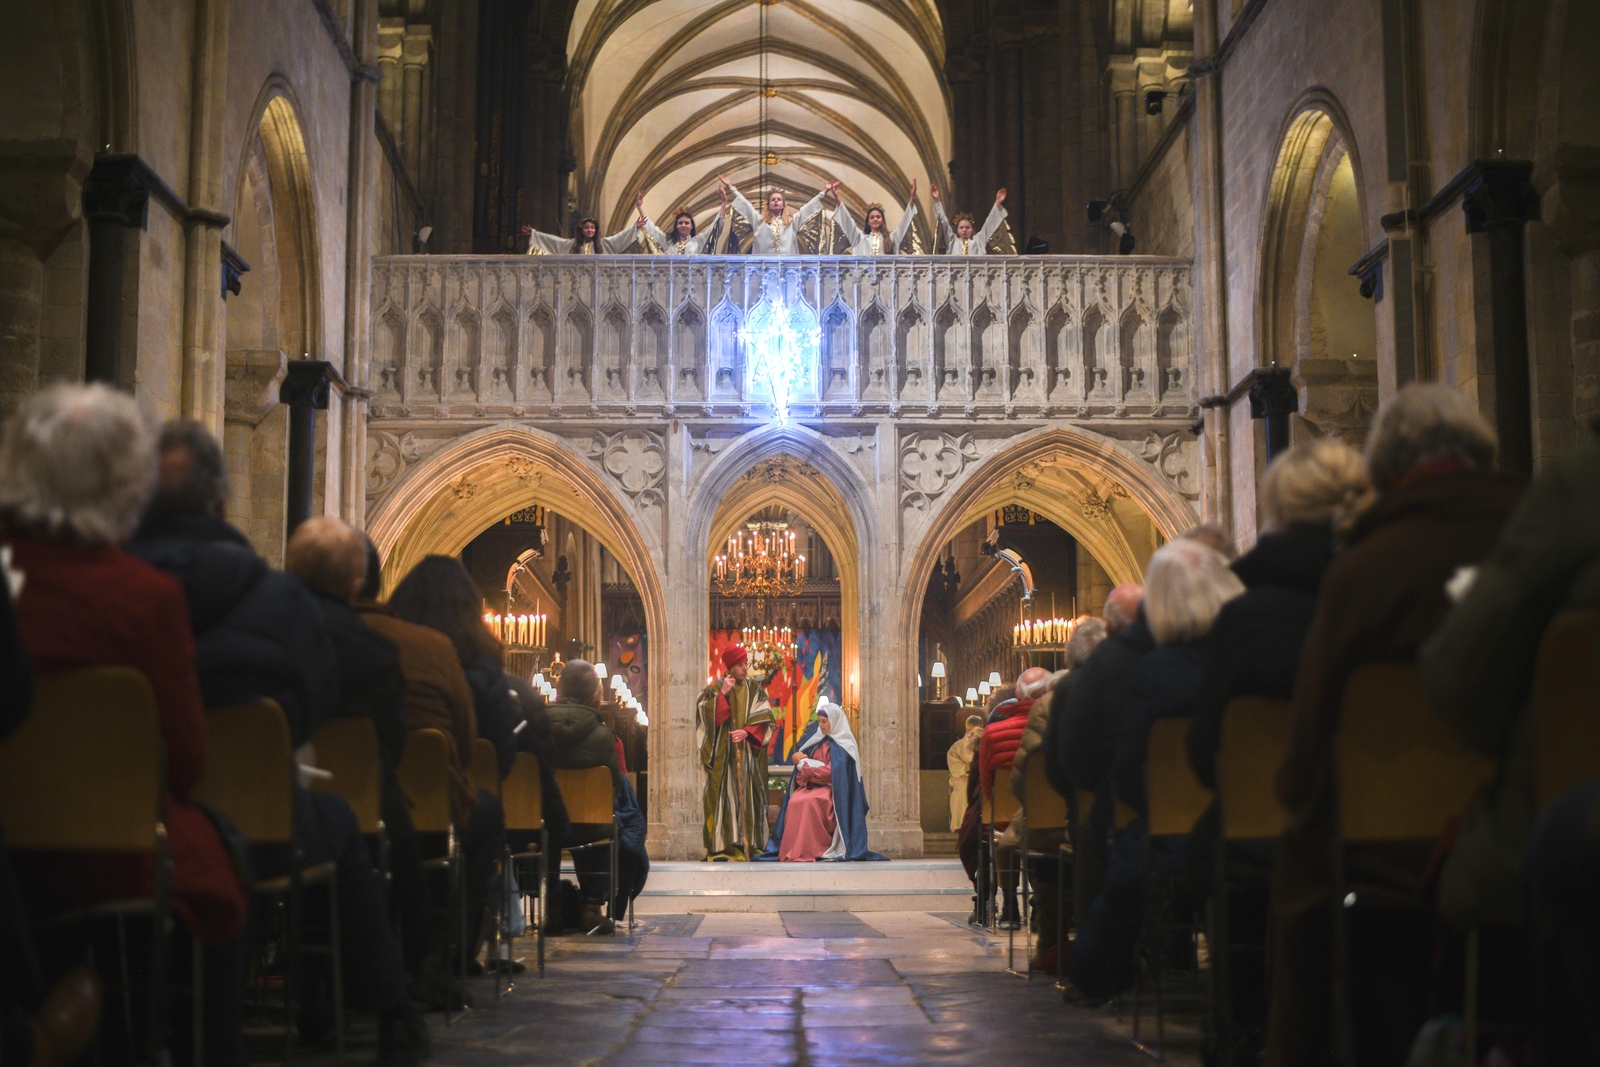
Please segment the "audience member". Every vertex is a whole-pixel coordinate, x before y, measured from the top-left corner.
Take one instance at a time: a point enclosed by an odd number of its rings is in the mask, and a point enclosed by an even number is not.
[[[1343,690],[1353,671],[1364,663],[1410,661],[1449,609],[1446,584],[1459,567],[1477,562],[1489,551],[1522,490],[1521,479],[1492,471],[1495,437],[1467,397],[1441,384],[1411,384],[1378,413],[1368,439],[1365,458],[1376,498],[1351,526],[1349,542],[1324,575],[1296,680],[1287,755],[1276,776],[1276,791],[1292,818],[1279,844],[1272,887],[1272,985],[1267,1040],[1268,1064],[1304,1064],[1326,1053],[1332,1042],[1333,911],[1338,894],[1353,891],[1364,904],[1408,903],[1416,897],[1426,855],[1395,848],[1346,849],[1342,882],[1331,865],[1335,836],[1335,741]],[[1349,982],[1358,1019],[1357,1062],[1399,1062],[1425,1012],[1426,982],[1409,957],[1427,959],[1431,942],[1413,918],[1368,909],[1358,926],[1347,911]],[[1365,968],[1361,948],[1368,942],[1385,946],[1383,968]]]
[[[1135,977],[1135,950],[1145,911],[1145,879],[1177,875],[1184,870],[1185,837],[1149,836],[1145,765],[1151,727],[1161,718],[1189,716],[1204,666],[1203,641],[1222,606],[1244,590],[1222,555],[1199,539],[1180,538],[1157,550],[1151,558],[1145,583],[1144,612],[1155,647],[1138,660],[1129,680],[1110,777],[1115,796],[1138,815],[1116,834],[1103,885],[1080,925],[1067,960],[1067,974],[1081,995],[1094,1000],[1106,999],[1128,989]]]
[[[998,774],[1004,774],[1007,779],[1034,700],[1016,695],[1008,695],[996,704],[980,740],[978,762],[982,797],[991,805],[993,830],[997,832],[1006,830],[1010,819],[1000,819],[993,810],[995,779]],[[996,862],[1005,896],[1001,919],[1002,926],[1015,927],[1020,922],[1015,895],[1018,873],[1015,865],[1016,849],[1006,851],[1004,863]],[[1050,673],[1041,667],[1030,667],[1023,671],[1015,686],[1004,687],[994,695],[998,698],[1004,693],[1017,694],[1025,687],[1033,693],[1033,686],[1048,679]],[[997,850],[997,861],[1002,857]]]
[[[617,886],[609,886],[609,858],[602,849],[588,849],[572,853],[584,899],[580,925],[585,932],[610,934],[615,926],[603,913],[609,894],[618,915],[642,889],[649,869],[644,846],[644,824],[631,786],[622,772],[616,735],[600,716],[602,686],[593,665],[581,659],[567,660],[558,683],[558,700],[548,708],[556,768],[566,769],[610,768],[613,784],[613,802],[620,825]],[[580,844],[612,834],[612,827],[589,827],[577,825],[567,843]]]
[[[300,748],[341,705],[340,681],[332,642],[316,598],[297,577],[272,570],[224,518],[229,487],[220,444],[195,422],[173,422],[161,429],[158,489],[129,549],[185,584],[207,709],[263,698],[283,701],[293,745]],[[427,1026],[411,1005],[404,979],[400,946],[389,923],[384,884],[375,869],[353,810],[340,796],[295,787],[295,854],[256,846],[252,858],[256,873],[268,877],[287,874],[292,864],[336,863],[344,987],[351,1003],[379,1014],[379,1059],[386,1063],[414,1063],[430,1054]],[[334,1022],[328,997],[313,992],[303,999],[298,1024],[303,1042],[331,1042]],[[330,980],[326,969],[307,972],[316,983]],[[372,694],[352,694],[352,702],[372,698]]]
[[[953,742],[947,751],[951,815],[951,833],[958,833],[968,804],[967,787],[969,770],[980,740],[984,725],[984,719],[978,715],[968,715],[963,734]]]
[[[1494,550],[1477,566],[1465,595],[1422,649],[1418,660],[1432,701],[1447,724],[1470,747],[1501,762],[1501,773],[1469,814],[1441,872],[1438,900],[1442,917],[1462,929],[1487,921],[1512,922],[1520,915],[1522,860],[1535,815],[1531,724],[1526,713],[1540,640],[1553,617],[1565,608],[1600,608],[1600,421],[1575,451],[1551,463],[1533,483],[1506,525]]]
[[[1182,539],[1192,540],[1215,550],[1228,561],[1234,560],[1239,554],[1235,539],[1222,526],[1212,523],[1206,523],[1189,528],[1178,536]]]
[[[0,437],[0,536],[22,581],[15,618],[35,676],[99,666],[131,666],[148,678],[155,695],[165,749],[168,793],[163,803],[174,910],[189,930],[207,946],[205,1045],[217,1064],[245,1063],[242,1025],[243,961],[241,938],[248,905],[224,838],[203,808],[186,800],[204,772],[206,727],[193,637],[182,587],[173,578],[115,547],[132,531],[156,484],[155,438],[134,399],[103,385],[54,385],[31,396],[13,414]],[[146,858],[16,851],[12,856],[25,905],[36,920],[98,902],[153,893],[156,873]]]
[[[1223,712],[1229,701],[1240,695],[1289,700],[1323,574],[1334,557],[1334,525],[1352,513],[1370,487],[1361,455],[1336,440],[1324,438],[1298,443],[1270,464],[1259,491],[1264,527],[1254,547],[1232,564],[1246,591],[1223,606],[1206,641],[1204,672],[1189,731],[1188,749],[1193,770],[1205,785],[1215,788],[1215,765]]]
[[[1600,1063],[1600,975],[1594,964],[1600,956],[1600,855],[1600,779],[1593,779],[1561,795],[1545,809],[1530,836],[1527,852],[1525,923],[1530,950],[1530,979],[1527,992],[1535,1067],[1557,1067]]]
[[[284,711],[295,747],[302,745],[337,708],[339,693],[332,648],[314,599],[299,580],[272,569],[242,534],[225,520],[229,492],[226,463],[219,444],[197,422],[177,421],[161,427],[159,443],[159,487],[127,548],[129,552],[178,579],[183,586],[197,646],[197,663],[206,708],[220,708],[264,697],[274,700]]]

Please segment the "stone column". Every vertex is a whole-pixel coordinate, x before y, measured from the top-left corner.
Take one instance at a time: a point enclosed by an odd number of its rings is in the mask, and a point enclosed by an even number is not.
[[[288,497],[285,536],[291,535],[296,527],[313,514],[315,466],[316,410],[328,410],[334,368],[327,360],[288,360],[286,376],[280,388],[279,401],[289,407]]]
[[[36,251],[20,240],[0,239],[0,420],[37,387],[40,356],[40,331],[44,266]]]
[[[1273,367],[1257,370],[1248,393],[1252,418],[1264,419],[1266,432],[1266,460],[1268,464],[1290,446],[1290,416],[1298,411],[1298,395],[1291,381],[1291,372],[1286,368]]]
[[[134,368],[123,352],[125,233],[130,229],[146,228],[149,196],[148,171],[136,155],[101,156],[90,173],[84,187],[84,210],[90,233],[89,275],[87,289],[86,355],[85,380],[110,383],[131,391],[134,384]]]
[[[902,540],[900,504],[901,480],[898,443],[892,424],[879,424],[874,452],[877,468],[872,500],[864,502],[876,515],[878,544],[862,544],[862,691],[873,696],[876,707],[863,709],[864,772],[870,805],[869,826],[872,847],[890,856],[919,857],[923,851],[918,741],[921,711],[915,682],[917,620],[904,618],[901,592],[906,562]]]
[[[379,89],[377,81],[378,27],[376,0],[356,0],[352,29],[352,44],[361,67],[351,80],[347,173],[346,264],[343,378],[350,386],[343,392],[341,438],[342,495],[335,512],[359,527],[365,519],[366,417],[371,391],[370,379],[371,251],[374,214],[377,146],[375,128]]]
[[[222,136],[227,95],[228,55],[228,0],[197,0],[194,13],[194,47],[190,102],[188,211],[184,221],[186,246],[183,321],[183,366],[181,408],[185,417],[198,421],[220,439],[224,432],[226,375],[223,334],[222,295],[218,280],[223,268],[221,230],[231,220],[221,211],[223,154]]]

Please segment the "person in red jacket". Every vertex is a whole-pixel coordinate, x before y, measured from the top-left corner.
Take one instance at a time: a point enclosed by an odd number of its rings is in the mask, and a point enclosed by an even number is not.
[[[36,676],[109,665],[133,667],[148,677],[156,698],[165,748],[168,791],[164,806],[174,909],[198,940],[217,952],[208,957],[206,1050],[209,1062],[242,1062],[245,1052],[238,1012],[242,989],[242,952],[236,952],[248,906],[228,849],[216,826],[201,808],[186,801],[205,769],[206,726],[185,595],[176,580],[115,547],[132,532],[156,482],[155,438],[133,398],[102,385],[57,385],[37,393],[16,410],[0,439],[0,542],[12,549],[11,567],[23,574],[16,608],[18,628]],[[15,853],[21,888],[36,915],[47,915],[97,902],[152,893],[155,873],[146,857]]]
[[[1018,699],[998,706],[995,710],[995,716],[985,728],[980,742],[978,761],[982,794],[992,807],[997,773],[1005,781],[1009,782],[1009,772],[1023,735],[1034,700]],[[1014,928],[1020,922],[1015,897],[1017,874],[1013,862],[1000,871],[1000,882],[1006,891],[1000,926]],[[1027,688],[1048,677],[1050,672],[1041,667],[1029,667],[1018,677],[1017,691],[1031,691]],[[1005,829],[1010,821],[996,819],[994,829],[997,834]]]

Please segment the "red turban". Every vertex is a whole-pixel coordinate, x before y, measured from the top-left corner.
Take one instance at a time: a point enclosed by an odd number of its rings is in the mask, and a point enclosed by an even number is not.
[[[741,645],[735,644],[724,649],[721,653],[721,657],[725,670],[730,670],[740,663],[747,662],[749,658],[747,650]]]

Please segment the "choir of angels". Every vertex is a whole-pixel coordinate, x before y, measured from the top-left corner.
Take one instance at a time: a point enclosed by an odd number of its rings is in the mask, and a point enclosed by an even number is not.
[[[528,239],[527,254],[573,255],[590,254],[622,254],[640,243],[648,253],[681,256],[747,252],[757,255],[801,255],[801,236],[808,223],[822,216],[824,199],[831,196],[836,204],[830,220],[851,256],[873,256],[917,253],[912,226],[918,212],[915,180],[897,226],[890,231],[883,204],[868,204],[860,226],[838,191],[840,181],[827,182],[815,196],[797,208],[790,207],[783,189],[769,189],[759,210],[724,176],[717,174],[720,209],[705,230],[701,231],[691,210],[681,206],[674,215],[671,232],[663,231],[645,212],[642,191],[634,198],[639,213],[635,223],[615,235],[601,236],[598,220],[588,216],[579,222],[577,237],[564,237],[523,226],[520,232]],[[937,253],[956,256],[984,256],[1006,220],[1006,188],[999,189],[982,228],[969,213],[947,216],[937,184],[930,188],[938,231]],[[831,231],[825,239],[809,238],[811,246],[834,248]],[[745,234],[735,233],[735,217],[744,223]]]

